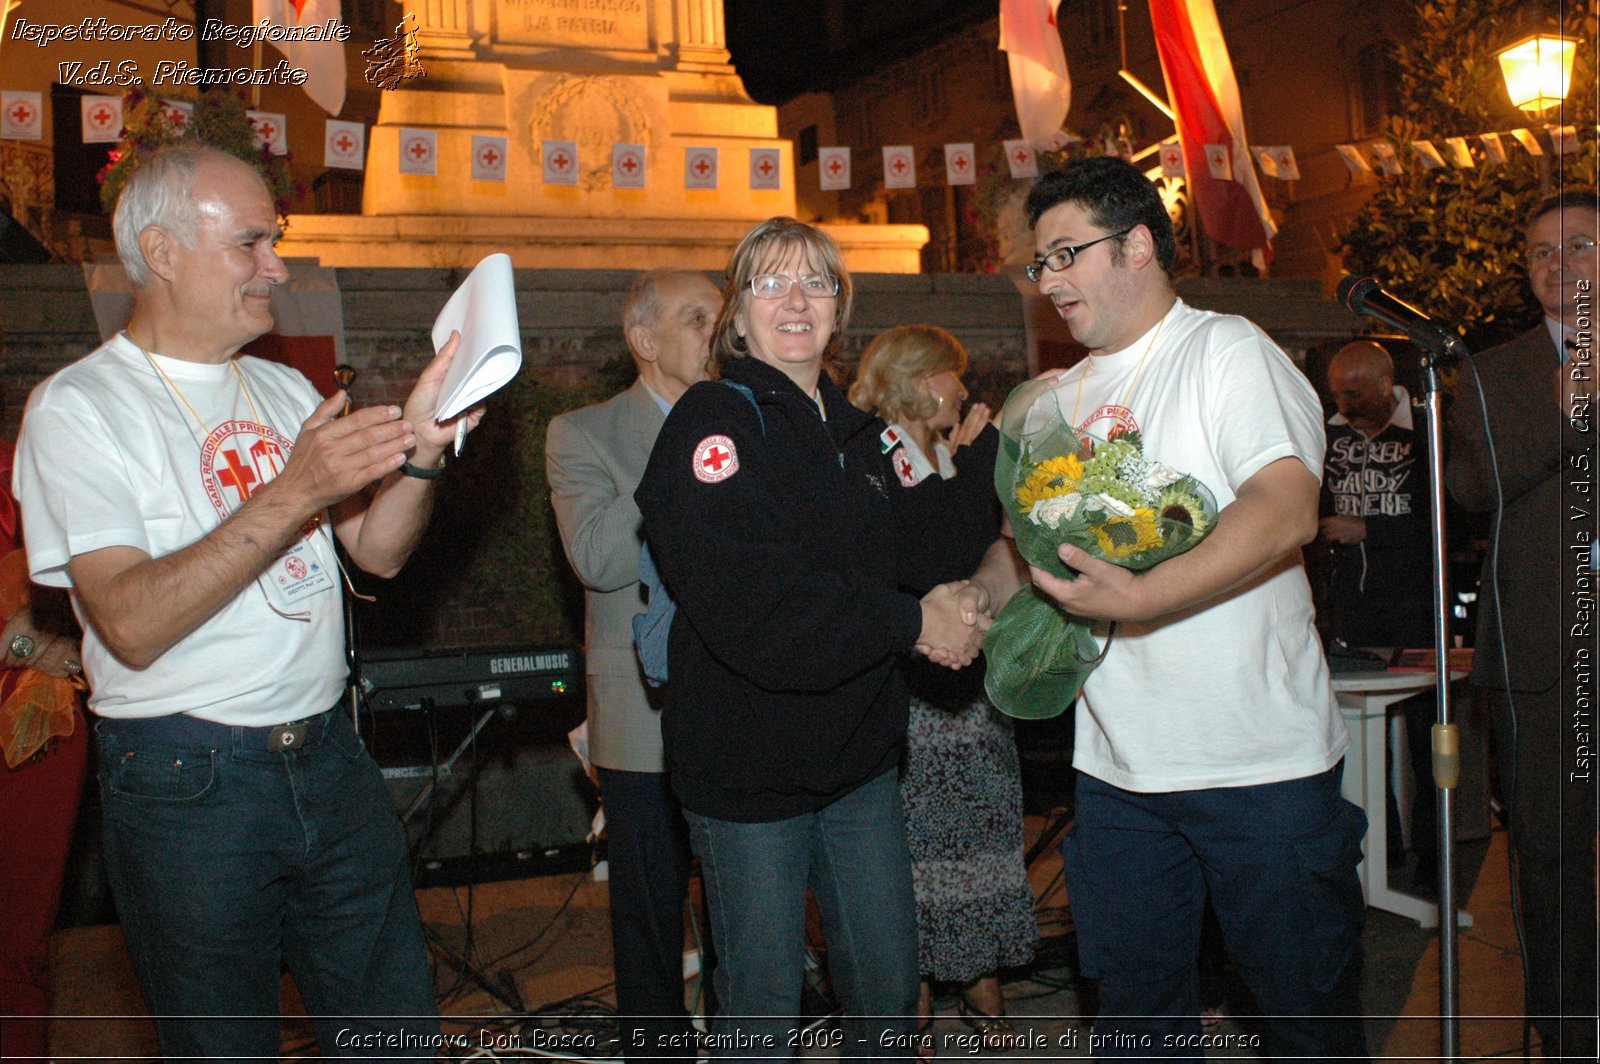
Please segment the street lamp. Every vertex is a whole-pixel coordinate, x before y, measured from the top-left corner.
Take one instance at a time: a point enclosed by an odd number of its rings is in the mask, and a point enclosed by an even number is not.
[[[1513,105],[1536,117],[1546,111],[1559,105],[1567,95],[1577,42],[1571,38],[1549,33],[1538,33],[1512,44],[1497,53],[1508,94]]]

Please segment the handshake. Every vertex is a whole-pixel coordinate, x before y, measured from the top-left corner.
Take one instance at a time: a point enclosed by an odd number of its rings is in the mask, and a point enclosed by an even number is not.
[[[922,598],[922,627],[915,649],[937,664],[956,669],[970,664],[982,649],[984,636],[994,620],[986,587],[966,580],[939,585]]]

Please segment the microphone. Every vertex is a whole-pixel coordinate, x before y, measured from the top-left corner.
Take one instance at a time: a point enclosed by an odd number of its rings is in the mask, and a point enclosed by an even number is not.
[[[1437,357],[1454,359],[1470,355],[1469,349],[1455,332],[1384,290],[1376,278],[1348,275],[1337,286],[1337,299],[1355,314],[1372,318],[1404,333],[1417,345]]]

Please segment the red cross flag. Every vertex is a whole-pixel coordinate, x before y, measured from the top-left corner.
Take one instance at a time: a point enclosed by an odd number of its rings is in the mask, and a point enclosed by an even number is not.
[[[115,143],[119,140],[123,125],[121,97],[90,95],[84,95],[80,100],[83,137],[83,143]]]
[[[23,140],[42,140],[42,94],[38,92],[5,91],[0,93],[0,139]]]
[[[1071,87],[1057,16],[1060,0],[999,0],[999,48],[1007,52],[1012,92],[1020,130],[1025,141],[1042,146],[1051,143],[1061,127],[1069,108]]]
[[[973,143],[946,143],[944,149],[947,177],[947,183],[951,185],[976,185],[976,157]]]
[[[612,181],[614,188],[641,189],[646,188],[647,162],[646,146],[637,144],[613,144]]]
[[[1448,137],[1445,142],[1447,156],[1452,164],[1459,169],[1475,168],[1476,164],[1471,154],[1464,136]]]
[[[302,87],[308,96],[331,115],[337,116],[342,109],[346,91],[345,43],[337,39],[268,40],[269,44],[285,56],[290,66],[305,70],[307,78]],[[259,26],[264,22],[276,27],[319,31],[329,22],[342,23],[340,0],[253,0],[252,25]],[[264,61],[263,66],[271,66],[270,61]]]
[[[1271,153],[1271,149],[1263,146],[1253,146],[1251,150],[1262,173],[1269,177],[1278,178],[1282,176],[1279,170],[1276,159]]]
[[[685,150],[685,189],[712,190],[718,188],[718,149],[710,147],[690,147]]]
[[[750,153],[750,189],[755,190],[776,190],[781,188],[782,171],[781,164],[781,150],[776,148],[751,148]]]
[[[180,100],[160,99],[160,106],[163,114],[167,121],[180,133],[186,131],[193,117],[194,103]]]
[[[1227,144],[1205,144],[1204,149],[1209,174],[1211,178],[1221,181],[1233,181],[1232,165],[1229,150]]]
[[[1442,169],[1446,165],[1442,157],[1431,141],[1425,139],[1412,142],[1412,149],[1425,170]]]
[[[819,175],[819,188],[824,191],[832,191],[845,190],[851,188],[851,149],[847,147],[822,147],[818,153]]]
[[[570,186],[574,187],[578,184],[579,158],[576,142],[565,140],[542,140],[541,145],[542,177],[545,185]]]
[[[364,169],[364,126],[360,123],[325,119],[325,167],[359,170]]]
[[[695,448],[692,460],[692,468],[696,479],[704,483],[716,483],[727,479],[737,472],[739,465],[736,449],[732,440],[725,435],[715,434],[703,439]]]
[[[1160,159],[1163,176],[1169,178],[1181,178],[1185,176],[1185,167],[1181,144],[1174,142],[1161,144]]]
[[[400,128],[399,133],[399,173],[423,176],[437,176],[437,132],[430,130]]]
[[[1373,143],[1372,150],[1374,157],[1385,175],[1392,176],[1400,174],[1403,169],[1394,146],[1386,141],[1378,141]]]
[[[1363,172],[1371,172],[1371,166],[1354,145],[1344,144],[1336,144],[1335,148],[1351,174],[1355,174]]]
[[[1550,136],[1555,154],[1560,155],[1569,154],[1578,151],[1578,143],[1575,125],[1547,125],[1546,129]]]
[[[886,146],[882,148],[884,175],[884,187],[894,189],[907,189],[916,187],[915,161],[912,146]]]
[[[505,182],[507,178],[507,158],[508,138],[502,136],[482,135],[472,135],[472,148],[471,179],[477,181]]]
[[[1505,164],[1508,159],[1505,147],[1498,133],[1494,132],[1480,134],[1479,138],[1484,148],[1489,161],[1496,164]]]
[[[257,147],[268,147],[275,156],[287,155],[288,151],[286,139],[286,123],[284,114],[246,110],[247,119],[257,138]]]
[[[1003,145],[1010,174],[1013,179],[1024,179],[1037,177],[1039,173],[1036,153],[1031,144],[1026,139],[1004,140]]]
[[[1524,128],[1510,130],[1512,136],[1518,141],[1531,156],[1540,156],[1544,154],[1543,149],[1537,138],[1530,129]]]
[[[1282,179],[1291,181],[1300,180],[1301,175],[1291,146],[1284,145],[1268,148],[1271,157],[1274,161]]]

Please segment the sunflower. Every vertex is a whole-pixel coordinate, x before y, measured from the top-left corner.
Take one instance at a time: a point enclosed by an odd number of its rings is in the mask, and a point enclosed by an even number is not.
[[[1161,545],[1162,540],[1155,513],[1148,509],[1137,509],[1132,517],[1112,517],[1100,524],[1091,527],[1105,556],[1112,559],[1128,557]]]
[[[1015,490],[1021,513],[1028,514],[1040,500],[1075,491],[1084,471],[1083,463],[1074,455],[1056,456],[1041,463],[1030,472],[1023,483]]]
[[[1154,506],[1155,514],[1163,520],[1188,526],[1196,534],[1203,534],[1209,529],[1211,520],[1207,515],[1205,506],[1196,494],[1179,486],[1173,486],[1164,490]]]

